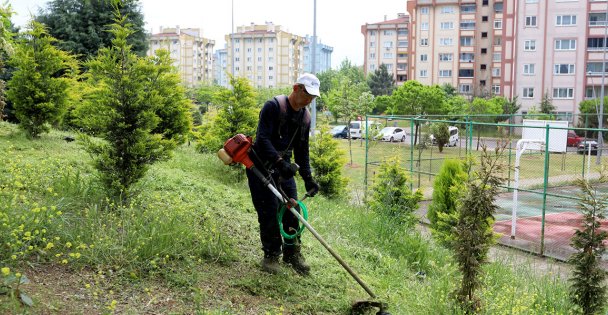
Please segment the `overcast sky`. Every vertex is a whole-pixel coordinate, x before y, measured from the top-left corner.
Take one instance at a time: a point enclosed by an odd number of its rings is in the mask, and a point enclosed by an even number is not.
[[[317,0],[317,36],[320,42],[333,47],[332,67],[336,68],[346,57],[358,66],[363,64],[363,37],[360,25],[384,21],[385,14],[388,20],[397,18],[397,14],[406,12],[406,0],[353,1],[349,0]],[[224,36],[232,31],[231,0],[141,0],[147,30],[157,33],[160,26],[171,27],[178,25],[182,28],[202,28],[203,37],[215,39],[215,49],[223,48],[225,43]],[[267,21],[283,27],[294,34],[302,36],[313,34],[313,0],[292,1],[288,0],[234,0],[234,30],[238,25],[263,24]],[[15,24],[22,26],[28,21],[30,13],[37,14],[39,8],[44,7],[50,0],[8,0],[16,13],[12,19]]]

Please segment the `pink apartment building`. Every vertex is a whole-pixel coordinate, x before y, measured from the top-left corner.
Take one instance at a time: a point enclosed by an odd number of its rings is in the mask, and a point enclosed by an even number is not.
[[[472,96],[500,95],[511,98],[517,96],[522,106],[521,112],[526,113],[533,107],[537,108],[545,95],[552,99],[560,118],[573,121],[578,111],[578,104],[584,99],[600,97],[602,83],[602,76],[608,74],[608,69],[605,65],[608,0],[409,0],[406,5],[409,15],[408,32],[408,64],[407,79],[414,79],[426,84],[451,84],[462,94]],[[368,34],[364,33],[366,40],[366,61],[370,52]],[[371,70],[369,60],[365,67],[366,73]]]

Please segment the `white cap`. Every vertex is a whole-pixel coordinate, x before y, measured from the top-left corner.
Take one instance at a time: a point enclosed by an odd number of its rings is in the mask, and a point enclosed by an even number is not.
[[[320,92],[319,90],[320,86],[320,82],[318,78],[314,75],[309,73],[305,73],[297,79],[296,84],[300,84],[304,85],[305,88],[308,93],[315,96],[319,97],[320,96]]]

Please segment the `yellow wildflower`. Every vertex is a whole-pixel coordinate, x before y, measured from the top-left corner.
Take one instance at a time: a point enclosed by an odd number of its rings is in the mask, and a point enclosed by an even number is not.
[[[7,276],[10,274],[10,268],[6,267],[2,267],[4,268],[1,268],[1,271],[2,275]]]

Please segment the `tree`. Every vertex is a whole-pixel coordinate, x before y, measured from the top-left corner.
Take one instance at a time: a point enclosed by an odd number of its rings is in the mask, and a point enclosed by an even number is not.
[[[471,116],[471,120],[477,122],[491,122],[495,121],[496,117],[501,114],[503,110],[502,103],[502,99],[496,97],[489,100],[482,98],[475,98],[472,102],[468,103],[468,106],[466,110],[466,114]],[[480,147],[481,130],[481,126],[477,126],[477,151]]]
[[[366,115],[366,106],[372,106],[366,102],[359,102],[362,95],[367,89],[366,83],[362,82],[356,84],[346,75],[342,74],[337,76],[333,85],[335,87],[322,97],[330,110],[334,115],[336,117],[342,117],[346,119],[347,126],[350,128],[351,121],[359,115]],[[352,140],[349,136],[349,143],[350,163],[352,166]]]
[[[16,115],[20,122],[20,126],[30,138],[37,138],[40,134],[49,130],[49,123],[58,122],[65,111],[67,102],[67,90],[77,67],[75,59],[65,52],[58,49],[53,46],[55,39],[50,36],[43,25],[32,20],[28,25],[26,35],[16,44],[15,53],[8,62],[17,69],[8,83],[7,97],[13,104]]]
[[[0,53],[4,56],[8,56],[12,54],[13,50],[13,37],[11,17],[14,13],[9,3],[4,5],[0,6]],[[3,121],[5,117],[4,110],[6,105],[5,92],[5,80],[0,80],[0,121]],[[0,69],[3,69],[5,65],[4,62],[4,58],[0,58]]]
[[[419,203],[422,198],[422,193],[420,190],[412,191],[409,184],[410,180],[400,162],[399,157],[394,157],[383,162],[374,180],[374,183],[371,189],[372,195],[368,202],[370,209],[391,219],[410,227],[416,222],[415,211],[419,208]]]
[[[447,97],[450,98],[458,95],[457,90],[454,86],[448,83],[445,83],[441,85],[442,90],[445,92]]]
[[[429,207],[427,215],[434,238],[441,244],[449,248],[453,245],[454,239],[454,230],[458,221],[459,214],[457,205],[459,200],[464,194],[466,187],[467,173],[464,169],[462,161],[451,159],[446,159],[443,163],[440,170],[433,183],[433,190],[432,201]]]
[[[393,115],[391,114],[393,113],[387,113],[388,109],[391,107],[392,101],[391,97],[387,95],[381,95],[374,98],[374,103],[373,107],[374,109],[371,113],[378,114],[382,114],[384,113]]]
[[[479,169],[470,177],[466,185],[466,193],[459,204],[458,210],[459,215],[455,230],[453,251],[462,277],[460,284],[455,293],[457,300],[466,314],[478,313],[481,308],[480,301],[475,292],[482,286],[481,275],[483,271],[482,267],[487,261],[487,254],[495,239],[492,227],[494,223],[494,214],[499,207],[493,203],[499,191],[499,186],[505,181],[504,172],[507,166],[500,162],[504,157],[504,147],[489,151],[484,145]]]
[[[514,122],[511,120],[512,116],[518,113],[521,107],[521,103],[520,105],[518,101],[518,96],[514,96],[514,97],[510,99],[504,98],[504,102],[502,102],[502,115],[498,116],[497,117],[496,122],[500,122],[502,121],[509,120],[510,124]]]
[[[240,133],[246,135],[254,135],[256,130],[259,112],[259,108],[256,103],[256,99],[255,92],[246,78],[238,78],[230,76],[230,82],[232,89],[224,89],[215,95],[214,102],[218,107],[218,112],[208,130],[203,134],[203,138],[197,148],[202,152],[214,152],[222,148],[224,142],[231,137]]]
[[[314,170],[314,178],[319,184],[320,188],[319,192],[323,195],[331,198],[339,196],[346,190],[348,179],[341,174],[346,161],[344,156],[345,152],[339,148],[339,142],[333,138],[331,133],[329,133],[329,129],[326,125],[321,127],[321,133],[315,136],[310,146],[310,160],[311,166]]]
[[[540,112],[549,115],[551,118],[554,113],[555,111],[555,107],[552,103],[552,100],[548,92],[545,92],[540,104]]]
[[[101,48],[96,58],[90,60],[85,64],[89,70],[87,74],[87,82],[92,88],[86,99],[86,107],[89,115],[86,121],[98,131],[99,141],[83,135],[82,139],[86,150],[93,156],[93,161],[111,197],[124,201],[133,194],[131,187],[143,177],[151,164],[169,158],[173,149],[179,144],[184,142],[191,125],[189,111],[191,103],[186,97],[168,52],[162,50],[157,56],[146,58],[138,57],[131,49],[127,39],[134,31],[130,29],[127,19],[121,15],[119,11],[115,11],[117,21],[109,27],[114,38],[110,47]]]
[[[450,133],[449,134],[449,129],[447,123],[433,123],[431,126],[431,133],[432,133],[434,137],[440,153],[442,152],[444,147],[449,141]]]
[[[605,219],[605,210],[608,197],[600,195],[595,187],[589,181],[582,179],[577,179],[577,185],[581,190],[581,200],[578,206],[584,217],[582,224],[582,229],[577,229],[571,240],[571,245],[578,251],[570,257],[568,262],[573,266],[573,272],[570,281],[570,300],[581,309],[583,314],[604,314],[608,289],[605,283],[606,272],[601,265],[602,257],[606,250],[605,242],[608,238],[608,232],[600,231],[601,221]],[[602,171],[599,182],[605,184],[608,180],[606,174]]]
[[[114,36],[108,30],[108,25],[114,24],[114,8],[118,9],[133,31],[127,39],[128,44],[132,46],[131,50],[140,56],[145,56],[148,48],[147,36],[144,29],[145,23],[139,0],[52,0],[36,19],[40,23],[47,25],[50,34],[59,40],[57,44],[59,48],[77,55],[79,59],[84,61],[88,58],[96,55],[98,50],[103,47],[111,47]]]
[[[395,90],[392,95],[393,101],[392,107],[388,110],[395,114],[406,115],[420,115],[445,114],[445,106],[446,96],[444,91],[437,85],[431,86],[425,86],[414,80],[409,80]],[[416,120],[415,127],[415,135],[414,144],[416,144],[419,133],[419,122]]]
[[[372,94],[375,96],[386,95],[391,95],[395,85],[395,81],[392,75],[388,73],[387,67],[385,64],[381,64],[373,73],[369,74],[367,81]]]

